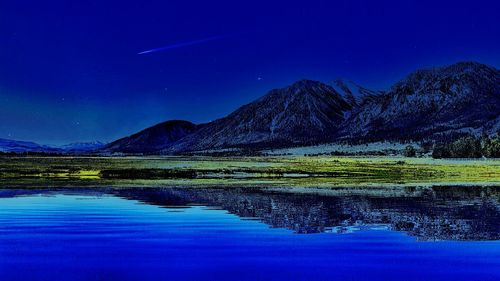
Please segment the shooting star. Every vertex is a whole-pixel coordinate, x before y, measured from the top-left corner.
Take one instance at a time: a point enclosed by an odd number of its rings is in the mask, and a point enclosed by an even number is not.
[[[227,37],[229,36],[216,36],[212,37],[201,39],[191,41],[183,42],[178,43],[162,47],[139,52],[138,55],[150,54],[151,53],[165,51],[188,46],[200,44],[216,40],[222,39]]]

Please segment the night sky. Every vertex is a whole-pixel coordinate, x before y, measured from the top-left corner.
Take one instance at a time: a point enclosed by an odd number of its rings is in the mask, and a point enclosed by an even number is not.
[[[385,89],[414,69],[472,59],[499,68],[500,64],[500,1],[352,1],[139,1],[33,1],[7,0],[0,3],[0,138],[27,140],[48,144],[59,144],[78,141],[111,141],[167,119],[184,119],[199,123],[219,118],[262,95],[272,88],[281,87],[303,78],[329,82],[338,78],[347,78],[372,89]]]

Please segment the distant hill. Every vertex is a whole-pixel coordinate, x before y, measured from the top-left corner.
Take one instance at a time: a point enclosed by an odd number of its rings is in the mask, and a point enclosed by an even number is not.
[[[342,141],[367,142],[375,141],[432,140],[468,133],[479,134],[485,132],[492,134],[500,128],[500,75],[498,69],[475,62],[461,62],[449,66],[415,71],[397,83],[388,91],[384,92],[371,90],[347,80],[335,80],[331,86],[317,81],[302,80],[282,89],[274,89],[255,101],[241,107],[227,116],[209,123],[196,126],[186,121],[168,121],[152,127],[131,136],[116,141],[106,146],[104,151],[111,152],[138,153],[158,153],[171,154],[195,151],[212,151],[216,150],[276,148]]]
[[[130,136],[117,140],[103,147],[100,151],[111,152],[134,153],[150,153],[159,151],[167,148],[180,139],[192,133],[197,129],[198,126],[188,121],[178,120],[171,120],[155,125]]]
[[[59,150],[58,149],[43,145],[38,144],[33,142],[21,141],[5,139],[0,139],[0,152],[4,152],[7,153],[11,152],[15,153],[32,152],[56,152]]]

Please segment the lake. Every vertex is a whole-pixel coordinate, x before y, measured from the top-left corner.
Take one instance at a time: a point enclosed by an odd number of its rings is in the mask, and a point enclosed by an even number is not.
[[[245,188],[241,187],[207,188],[178,187],[174,188],[84,188],[0,189],[0,280],[296,280],[500,280],[500,187],[462,186],[434,186],[430,187],[382,187],[318,189],[280,188]]]

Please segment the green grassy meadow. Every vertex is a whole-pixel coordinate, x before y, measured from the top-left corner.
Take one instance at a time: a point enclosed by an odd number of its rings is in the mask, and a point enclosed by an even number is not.
[[[426,158],[376,157],[232,157],[225,158],[203,157],[7,157],[0,157],[0,183],[1,187],[76,186],[205,186],[240,185],[245,186],[263,185],[274,186],[309,187],[387,185],[423,185],[427,184],[500,185],[500,160],[438,160]]]

